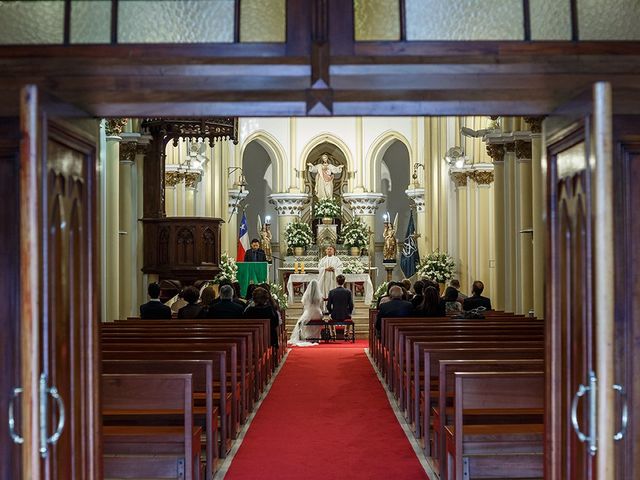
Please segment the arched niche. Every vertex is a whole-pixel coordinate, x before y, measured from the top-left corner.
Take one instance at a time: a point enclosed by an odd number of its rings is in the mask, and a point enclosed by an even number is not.
[[[321,156],[327,154],[329,159],[329,163],[334,165],[343,167],[342,173],[339,177],[334,179],[334,199],[338,199],[341,195],[347,191],[348,185],[348,162],[344,152],[340,147],[330,142],[323,142],[311,149],[304,160],[303,166],[305,170],[305,192],[311,195],[312,202],[316,201],[314,190],[314,186],[317,179],[317,174],[310,174],[308,167],[309,163],[316,165],[321,162]]]
[[[368,168],[370,187],[373,191],[378,191],[380,183],[382,170],[382,160],[389,148],[398,142],[402,144],[406,149],[407,154],[406,159],[402,160],[402,164],[394,165],[400,168],[405,168],[411,172],[412,161],[411,156],[411,147],[407,138],[399,132],[390,130],[383,133],[374,140],[368,151],[365,164]],[[405,188],[409,183],[408,181]]]
[[[258,214],[264,224],[266,216],[271,216],[271,226],[272,238],[273,242],[278,242],[277,216],[273,205],[269,203],[269,196],[278,191],[277,183],[278,181],[277,166],[269,152],[257,138],[244,145],[242,153],[242,167],[249,193],[244,201],[246,208],[245,213],[247,217],[248,229],[250,238],[259,238],[258,229]]]
[[[375,186],[376,191],[385,194],[385,200],[379,207],[379,221],[382,222],[382,214],[389,211],[392,221],[398,213],[398,222],[397,239],[402,242],[406,233],[411,207],[411,201],[407,196],[405,192],[410,182],[411,175],[409,151],[406,145],[398,140],[393,140],[385,148],[384,152],[379,159],[377,167],[379,171],[378,182]],[[382,228],[377,229],[376,241],[383,241]]]
[[[273,180],[272,184],[274,193],[285,191],[284,178],[284,165],[285,153],[283,147],[273,135],[263,130],[259,130],[254,132],[246,138],[242,144],[241,151],[241,156],[244,166],[244,153],[247,147],[253,143],[257,143],[267,152],[272,164],[272,176]]]

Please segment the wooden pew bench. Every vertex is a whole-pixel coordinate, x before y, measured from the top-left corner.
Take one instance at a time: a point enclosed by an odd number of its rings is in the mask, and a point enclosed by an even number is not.
[[[446,453],[448,478],[458,480],[480,478],[543,478],[544,398],[544,372],[512,372],[508,373],[492,372],[454,373],[455,390],[454,424],[445,426],[446,438]],[[466,410],[483,410],[490,416],[502,415],[514,419],[515,423],[510,424],[501,422],[468,424],[465,414]],[[527,423],[517,422],[518,412],[523,409],[536,409],[540,412],[539,421],[535,423]]]
[[[136,411],[140,419],[145,416],[154,419],[159,411],[182,419],[181,426],[145,425],[134,426],[128,425],[103,426],[104,478],[178,478],[187,480],[200,479],[202,474],[200,460],[202,428],[193,426],[193,397],[192,378],[190,374],[102,374],[102,411],[117,415],[119,411]]]

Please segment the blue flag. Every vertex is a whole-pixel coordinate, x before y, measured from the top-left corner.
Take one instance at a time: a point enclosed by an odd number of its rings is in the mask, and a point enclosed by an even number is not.
[[[419,253],[415,235],[415,228],[412,211],[411,212],[407,230],[406,237],[404,241],[401,257],[401,267],[406,279],[412,276],[416,273],[416,268],[420,261]]]

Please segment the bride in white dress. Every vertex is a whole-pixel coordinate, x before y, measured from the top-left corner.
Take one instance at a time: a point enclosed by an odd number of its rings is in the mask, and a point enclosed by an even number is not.
[[[323,298],[317,280],[311,280],[302,298],[303,312],[295,326],[288,341],[288,345],[299,346],[307,346],[318,345],[315,343],[306,341],[306,338],[320,338],[320,332],[323,326],[307,326],[306,324],[311,320],[321,320],[323,317]]]

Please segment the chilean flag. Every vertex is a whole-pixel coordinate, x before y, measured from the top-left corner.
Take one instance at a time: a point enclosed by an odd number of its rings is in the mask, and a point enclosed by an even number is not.
[[[250,247],[249,236],[248,232],[247,221],[244,211],[243,214],[240,225],[239,230],[239,237],[237,247],[237,252],[236,261],[240,262],[244,262],[245,253]]]

